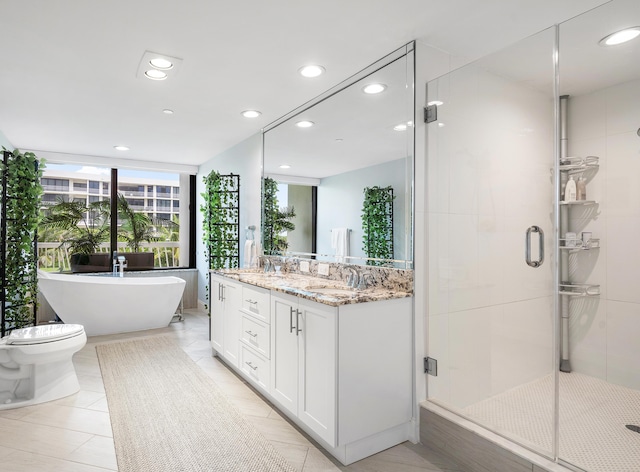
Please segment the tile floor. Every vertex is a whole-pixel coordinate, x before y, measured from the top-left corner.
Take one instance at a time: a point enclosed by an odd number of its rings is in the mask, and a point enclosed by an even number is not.
[[[560,374],[560,458],[585,470],[593,472],[640,472],[640,434],[625,428],[627,424],[640,425],[640,391],[620,386],[582,374],[574,372]],[[464,413],[484,425],[509,437],[518,437],[520,442],[540,451],[551,451],[553,416],[553,380],[551,374],[539,379],[465,408]]]
[[[212,358],[208,335],[208,319],[206,313],[186,309],[184,322],[173,323],[167,328],[143,332],[90,338],[85,348],[73,357],[81,387],[80,393],[53,402],[17,409],[0,411],[0,470],[15,472],[81,472],[116,471],[117,466],[107,403],[95,348],[96,344],[143,336],[163,335],[173,337],[189,356],[217,383],[239,410],[290,462],[300,472],[344,471],[363,472],[464,472],[436,452],[407,442],[345,467],[323,452],[311,439],[288,422],[266,401],[216,358]]]

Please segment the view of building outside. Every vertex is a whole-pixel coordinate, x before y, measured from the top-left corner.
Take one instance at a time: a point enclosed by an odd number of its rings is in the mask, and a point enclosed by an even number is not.
[[[86,166],[47,163],[42,179],[44,224],[39,228],[38,247],[40,269],[51,271],[76,271],[74,251],[81,252],[73,242],[89,240],[98,242],[88,252],[102,254],[84,257],[85,261],[91,260],[82,271],[101,271],[110,270],[110,214],[102,215],[99,208],[108,208],[111,194],[111,169]],[[123,219],[124,212],[119,211],[118,226],[118,252],[132,253],[132,239],[141,238],[139,252],[153,252],[153,267],[180,267],[180,176],[176,174],[118,169],[118,191],[123,198],[128,209],[135,213],[144,213],[148,218],[142,218],[143,230],[133,234],[131,222]],[[59,225],[45,223],[68,216],[67,203],[72,203],[75,210],[83,209],[81,221],[64,231]],[[109,267],[101,267],[106,262]]]

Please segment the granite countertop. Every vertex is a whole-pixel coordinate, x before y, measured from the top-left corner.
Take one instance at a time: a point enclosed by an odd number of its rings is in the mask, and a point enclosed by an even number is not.
[[[292,295],[302,298],[332,306],[336,306],[377,301],[411,297],[413,293],[381,287],[374,287],[358,290],[348,287],[346,283],[336,280],[327,279],[294,273],[272,274],[267,274],[260,270],[254,269],[222,269],[209,272],[248,284]]]

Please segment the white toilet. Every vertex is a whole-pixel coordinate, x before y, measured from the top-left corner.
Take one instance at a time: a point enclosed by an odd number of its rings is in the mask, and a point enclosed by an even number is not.
[[[13,330],[10,334],[0,339],[0,410],[36,404],[61,398],[76,393],[80,388],[72,361],[73,354],[83,348],[87,340],[83,325],[74,324],[50,324]]]

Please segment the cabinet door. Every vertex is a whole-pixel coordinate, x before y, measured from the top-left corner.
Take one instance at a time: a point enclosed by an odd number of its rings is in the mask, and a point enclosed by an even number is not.
[[[337,373],[336,362],[336,343],[337,337],[336,330],[337,308],[331,307],[317,303],[300,300],[298,328],[302,330],[299,334],[299,362],[298,415],[299,419],[313,430],[323,439],[332,446],[336,447],[336,377]]]
[[[271,347],[272,351],[271,366],[272,395],[282,407],[297,415],[298,401],[298,337],[295,328],[295,321],[297,306],[297,299],[293,297],[272,296],[271,321]]]
[[[223,329],[224,305],[222,298],[223,281],[218,277],[211,276],[210,283],[210,293],[209,293],[211,308],[211,343],[214,350],[221,355],[223,355]]]
[[[226,361],[234,366],[238,366],[238,361],[241,332],[241,314],[240,309],[242,305],[242,297],[241,286],[227,281],[224,285],[222,291],[222,295],[224,307],[223,336],[223,354]]]

